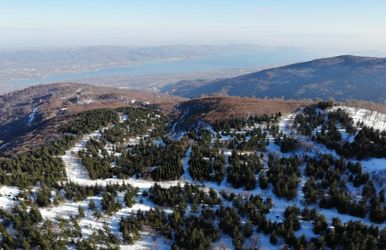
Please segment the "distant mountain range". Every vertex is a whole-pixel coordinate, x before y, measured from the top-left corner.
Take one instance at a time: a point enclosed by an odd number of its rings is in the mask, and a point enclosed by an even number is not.
[[[282,97],[286,99],[300,99],[309,98],[313,99],[318,98],[325,99],[334,98],[338,100],[358,99],[382,103],[386,103],[386,58],[361,57],[345,55],[336,57],[320,59],[261,71],[228,79],[219,79],[211,81],[200,80],[190,81],[183,81],[166,86],[160,91],[171,94],[191,98],[206,95],[224,95],[248,97]]]

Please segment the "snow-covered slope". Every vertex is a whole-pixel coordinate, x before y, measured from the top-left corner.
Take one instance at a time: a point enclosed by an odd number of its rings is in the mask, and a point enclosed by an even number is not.
[[[341,109],[347,112],[353,119],[355,123],[359,122],[363,122],[363,124],[369,127],[372,127],[376,129],[382,130],[386,130],[386,114],[383,114],[379,112],[366,109],[344,106],[337,106],[332,109],[333,110]]]
[[[195,181],[189,173],[192,148],[197,142],[191,139],[187,140],[188,146],[181,160],[184,173],[179,180],[158,182],[153,180],[133,177],[121,179],[119,178],[91,179],[78,154],[82,150],[86,149],[86,144],[90,139],[101,140],[101,133],[106,127],[83,136],[74,146],[66,151],[61,157],[64,163],[68,182],[74,183],[83,187],[127,184],[139,188],[139,194],[133,207],[127,207],[124,202],[124,192],[118,192],[116,199],[122,207],[111,215],[103,214],[98,219],[93,211],[89,207],[90,201],[94,202],[97,208],[101,208],[102,195],[94,195],[77,202],[64,199],[57,204],[39,209],[44,219],[55,221],[62,219],[69,219],[78,215],[80,206],[85,212],[85,216],[79,219],[79,223],[83,237],[88,237],[97,230],[107,225],[113,234],[120,236],[119,223],[120,219],[138,211],[147,211],[151,209],[158,208],[169,214],[173,212],[171,207],[155,205],[146,194],[151,187],[157,184],[164,188],[187,184],[193,184],[198,186],[199,190],[207,192],[214,191],[221,197],[221,193],[241,195],[243,197],[258,195],[264,200],[271,199],[273,205],[266,217],[273,222],[278,223],[285,221],[284,212],[288,206],[294,205],[299,208],[315,208],[330,224],[333,218],[338,218],[344,223],[351,221],[358,221],[366,225],[375,225],[381,229],[386,227],[386,222],[374,224],[367,215],[362,218],[340,213],[335,209],[320,208],[317,204],[305,205],[303,188],[309,179],[305,174],[306,163],[302,163],[299,167],[301,174],[298,178],[298,185],[296,191],[296,197],[292,199],[281,198],[275,193],[272,184],[267,189],[263,189],[258,185],[249,191],[244,188],[236,188],[229,183],[226,177],[220,182],[208,181]],[[242,155],[255,154],[263,154],[262,161],[264,165],[260,173],[256,174],[256,181],[261,173],[266,175],[269,169],[268,162],[268,155],[272,154],[287,157],[295,156],[300,157],[316,157],[326,153],[338,159],[339,155],[334,151],[304,135],[300,134],[294,126],[294,118],[299,113],[292,113],[282,117],[278,123],[279,132],[297,139],[300,145],[294,152],[282,153],[273,133],[271,134],[267,124],[255,124],[250,127],[246,126],[237,131],[233,129],[231,133],[226,134],[221,131],[216,131],[211,125],[203,126],[208,132],[212,146],[218,141],[223,142],[226,147],[219,150],[225,161],[225,171],[229,166],[229,159],[233,153]],[[266,133],[267,144],[265,151],[241,150],[234,150],[226,145],[235,138],[260,128]],[[164,238],[151,228],[144,227],[140,234],[140,239],[132,245],[120,244],[121,249],[169,249],[173,242]],[[360,121],[366,125],[379,129],[386,129],[385,116],[375,112],[347,107],[335,107],[331,110],[344,109],[352,116],[355,122]],[[363,171],[370,173],[376,184],[377,191],[384,187],[386,172],[386,159],[369,158],[361,161]],[[18,203],[13,198],[21,192],[19,188],[2,186],[0,190],[0,207],[9,208]],[[299,238],[303,234],[307,240],[319,236],[312,231],[313,225],[311,221],[300,220],[301,229],[294,233]],[[231,237],[222,232],[219,240],[213,243],[213,247],[228,249],[234,248]],[[274,245],[270,242],[269,235],[254,232],[258,239],[258,246],[270,249],[278,249],[280,244]],[[150,136],[146,135],[137,135],[127,139],[124,148],[130,145],[138,144],[141,138]],[[107,143],[106,147],[108,154],[118,157],[122,155],[111,143]],[[354,187],[350,184],[348,189],[356,198],[361,199],[362,187]],[[186,210],[186,215],[194,215],[198,213],[188,204]],[[164,142],[159,138],[151,139],[158,147],[164,146]],[[121,114],[120,122],[124,122],[131,118]],[[244,247],[251,246],[252,237],[245,241]],[[233,206],[233,202],[222,199],[227,206]],[[250,136],[246,136],[244,140],[250,140]],[[313,132],[320,132],[319,128]],[[243,217],[242,224],[246,223]],[[346,133],[340,129],[341,134]]]
[[[100,133],[96,130],[95,132],[83,137],[81,141],[72,148],[68,150],[63,158],[66,165],[67,176],[70,181],[83,185],[103,185],[115,183],[126,183],[140,188],[142,192],[147,190],[156,183],[166,188],[180,184],[189,183],[202,185],[203,189],[209,192],[212,189],[219,193],[224,191],[228,193],[232,192],[236,194],[241,194],[247,196],[252,194],[259,195],[264,199],[271,198],[274,205],[271,211],[268,215],[269,219],[279,222],[284,220],[283,213],[289,205],[295,205],[300,208],[304,207],[303,200],[304,195],[302,190],[303,186],[307,180],[307,177],[302,176],[298,190],[297,198],[292,201],[276,197],[271,188],[264,190],[258,187],[253,190],[249,191],[242,189],[235,189],[229,183],[225,182],[218,184],[211,182],[198,182],[193,180],[189,174],[189,159],[191,155],[191,147],[189,147],[182,160],[182,164],[184,168],[185,173],[180,181],[157,182],[133,178],[123,179],[114,179],[92,180],[88,177],[87,172],[77,157],[77,152],[85,147],[86,143],[89,138],[100,138]],[[303,145],[312,144],[312,148],[301,148],[295,153],[300,154],[316,155],[326,153],[337,156],[335,152],[326,148],[325,146],[311,141],[306,137],[299,134],[293,127],[293,121],[296,114],[290,114],[283,117],[279,123],[280,131],[288,135],[293,136],[300,140]],[[340,107],[348,110],[356,121],[364,121],[366,125],[373,126],[376,128],[383,128],[383,115],[369,111],[352,109],[345,107]],[[336,209],[322,209],[316,206],[309,206],[309,208],[315,208],[330,221],[335,217],[339,217],[342,222],[355,221],[360,221],[365,224],[372,225],[372,222],[367,218],[360,218],[349,215],[338,213]],[[125,249],[136,249],[146,246],[150,248],[160,243],[160,238],[156,238],[156,240],[149,243],[149,238],[148,233],[142,231],[142,240],[131,246],[121,246]],[[362,162],[365,171],[384,170],[385,159],[370,159]],[[78,204],[64,204],[56,208],[43,212],[49,219],[59,215],[65,211],[70,207],[70,211],[74,211]],[[145,211],[156,206],[150,202],[145,205],[136,205],[132,208],[119,210],[118,215],[124,215],[127,211],[143,210]],[[297,235],[305,234],[307,239],[315,236],[311,231],[312,226],[306,221],[301,223],[303,228]],[[280,150],[272,139],[268,146],[269,152],[273,153],[280,154]],[[232,244],[224,234],[220,241],[229,243],[224,245],[228,248],[233,248]],[[265,247],[275,249],[263,235],[261,241]],[[223,136],[219,139],[224,141],[224,138],[230,140],[229,136]],[[223,154],[229,157],[231,152],[224,151]],[[212,136],[217,136],[211,127],[210,129]],[[382,223],[379,227],[385,227],[386,223]],[[107,220],[114,221],[114,217]],[[246,132],[251,128],[245,128]],[[91,199],[98,199],[98,197],[90,198]],[[120,120],[126,120],[126,117]],[[86,203],[80,202],[81,205]]]
[[[8,186],[0,186],[0,208],[7,209],[9,209],[13,207],[17,202],[15,201],[15,197],[20,193],[20,189],[16,187]]]

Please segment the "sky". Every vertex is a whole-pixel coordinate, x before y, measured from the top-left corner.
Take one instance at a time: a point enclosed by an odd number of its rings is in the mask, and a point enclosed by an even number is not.
[[[297,0],[135,0],[0,0],[0,47],[42,47],[106,45],[153,46],[175,44],[221,44],[242,43],[255,44],[263,46],[296,47],[323,49],[361,51],[386,51],[386,1],[368,0],[325,0],[321,1]]]

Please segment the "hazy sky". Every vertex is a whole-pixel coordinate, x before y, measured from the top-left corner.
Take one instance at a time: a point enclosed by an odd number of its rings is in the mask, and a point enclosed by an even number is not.
[[[214,44],[247,43],[270,46],[294,46],[314,48],[336,48],[342,50],[379,50],[386,51],[386,1],[366,0],[323,0],[317,1],[303,0],[140,0],[16,0],[0,0],[0,47],[9,47],[112,45],[147,45],[182,44]]]

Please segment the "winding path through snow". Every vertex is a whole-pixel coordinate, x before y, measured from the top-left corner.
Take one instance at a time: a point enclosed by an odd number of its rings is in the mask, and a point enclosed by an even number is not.
[[[61,157],[65,165],[65,169],[68,181],[84,186],[91,186],[95,185],[104,186],[111,184],[129,184],[135,187],[143,189],[148,189],[156,183],[163,187],[167,187],[174,186],[180,184],[182,185],[186,182],[177,180],[178,181],[168,181],[158,182],[149,180],[145,180],[133,178],[121,179],[115,178],[99,179],[91,180],[87,170],[82,163],[78,155],[78,152],[85,149],[87,142],[91,137],[96,139],[100,138],[101,134],[99,130],[93,131],[93,133],[83,136],[80,141],[71,148],[65,152],[65,154]]]
[[[97,130],[90,134],[83,136],[80,141],[75,144],[71,149],[67,150],[63,156],[61,156],[62,159],[65,165],[66,174],[68,179],[76,183],[80,181],[81,180],[85,180],[89,179],[89,175],[88,172],[83,165],[78,155],[79,151],[85,149],[87,142],[92,138],[99,138],[101,135],[99,131],[100,130]]]
[[[167,181],[159,182],[132,178],[122,179],[113,178],[92,180],[89,176],[87,171],[78,156],[78,152],[85,148],[87,141],[91,138],[100,138],[101,135],[99,131],[94,131],[93,133],[83,136],[81,140],[70,149],[66,151],[62,158],[64,162],[68,180],[77,184],[85,186],[99,185],[104,186],[110,184],[128,184],[141,189],[141,191],[147,190],[156,183],[165,188],[178,185],[183,185],[186,183],[199,184],[203,185],[202,189],[207,191],[211,188],[217,192],[226,191],[248,195],[252,194],[259,195],[263,198],[272,198],[274,205],[267,217],[275,221],[279,221],[283,220],[283,211],[291,204],[300,207],[304,207],[302,200],[303,195],[301,188],[304,184],[306,180],[304,176],[301,178],[297,198],[292,201],[290,201],[276,197],[271,188],[267,190],[263,190],[257,187],[254,190],[248,191],[241,189],[235,189],[225,182],[218,184],[210,182],[194,182],[189,174],[189,161],[191,154],[191,147],[188,148],[182,160],[183,167],[185,172],[181,179],[176,181]],[[41,211],[45,217],[52,217],[61,216],[67,213],[76,213],[79,204],[85,207],[86,201],[78,203],[64,203],[59,206]],[[298,134],[293,128],[293,120],[296,114],[290,114],[283,117],[279,124],[280,129],[284,134],[292,135],[303,141],[307,138]],[[114,229],[118,218],[137,210],[147,210],[154,206],[154,204],[137,204],[130,208],[123,208],[114,215],[107,220],[109,220],[110,228]],[[329,221],[334,217],[338,217],[344,222],[351,220],[360,221],[366,224],[372,224],[368,219],[359,218],[348,215],[340,214],[334,209],[322,209],[315,207],[320,213],[327,217]],[[318,145],[317,149],[310,150],[315,153],[319,153],[322,151],[329,151],[323,145]],[[92,218],[88,219],[86,218],[84,223],[95,226]],[[137,246],[144,243],[144,239],[149,235],[143,235],[142,240],[137,242]],[[378,226],[382,228],[386,226],[386,222]],[[133,249],[131,245],[126,247]]]

